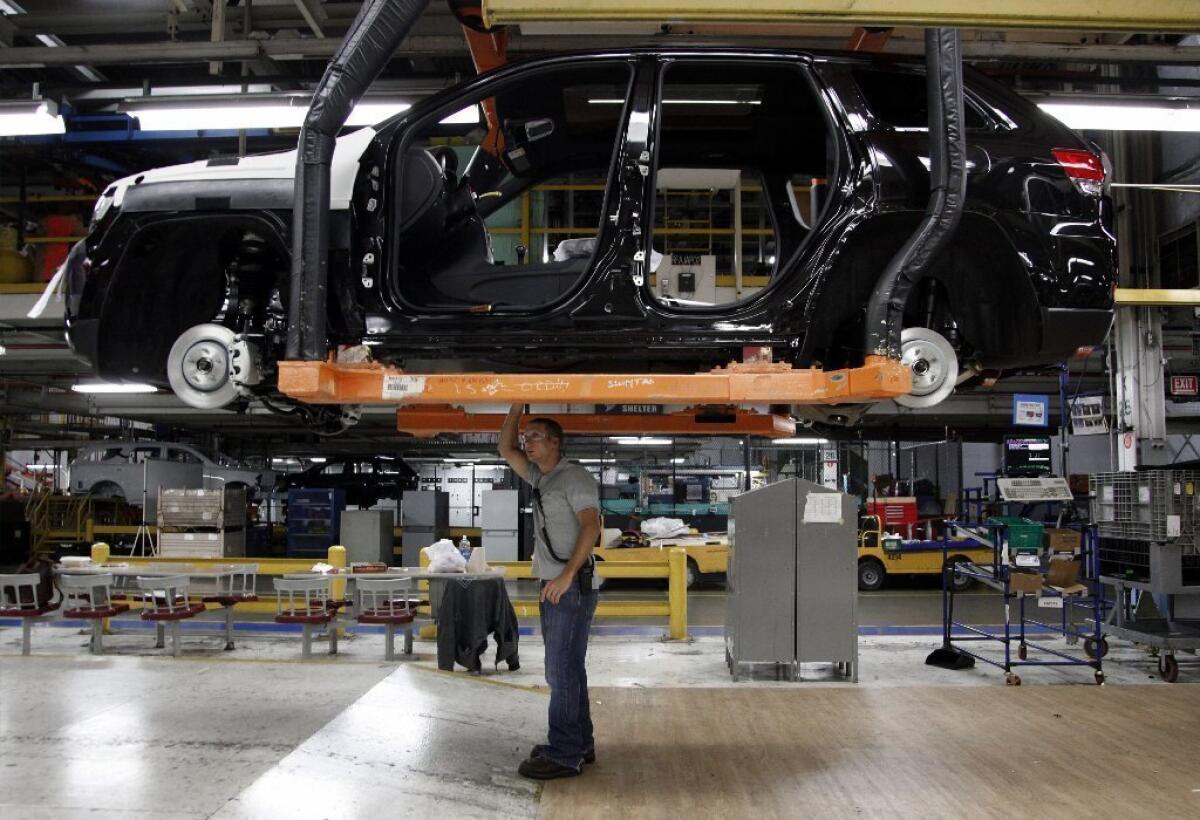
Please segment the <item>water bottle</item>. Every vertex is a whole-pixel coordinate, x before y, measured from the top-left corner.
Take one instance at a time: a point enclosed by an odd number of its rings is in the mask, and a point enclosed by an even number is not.
[[[469,540],[466,535],[462,536],[458,545],[458,550],[465,560],[470,560],[472,548]]]

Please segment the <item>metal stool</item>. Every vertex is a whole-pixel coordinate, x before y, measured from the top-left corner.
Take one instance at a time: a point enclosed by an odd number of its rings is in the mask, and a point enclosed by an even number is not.
[[[0,575],[0,617],[17,617],[22,619],[22,655],[29,655],[31,650],[31,625],[33,619],[58,609],[62,602],[61,596],[59,601],[40,606],[37,602],[37,589],[41,581],[41,576],[37,573]]]
[[[221,605],[224,611],[226,634],[226,651],[235,649],[233,630],[233,609],[236,604],[254,602],[259,599],[256,593],[257,564],[235,565],[226,568],[228,572],[217,577],[217,592],[203,597],[203,603],[215,603]]]
[[[329,640],[329,655],[337,654],[337,626],[333,623],[337,616],[337,609],[330,606],[330,588],[332,579],[325,576],[303,578],[277,578],[274,582],[277,606],[274,622],[284,624],[301,624],[303,631],[302,657],[306,659],[311,657],[312,626],[317,625],[326,626]]]
[[[181,649],[181,634],[180,622],[205,611],[205,605],[199,602],[191,603],[188,599],[189,578],[185,575],[152,577],[136,577],[136,583],[140,590],[143,607],[141,618],[156,624],[156,649],[164,646],[164,627],[170,623],[172,635],[172,655],[179,657]]]
[[[416,613],[414,600],[410,596],[413,578],[368,579],[359,577],[356,582],[359,595],[357,622],[365,624],[381,624],[385,626],[385,659],[389,661],[395,660],[394,639],[397,626],[404,626],[404,655],[412,655],[413,625]]]
[[[117,603],[112,600],[112,588],[115,577],[111,574],[81,575],[62,574],[59,581],[60,588],[63,594],[63,617],[68,618],[78,618],[92,621],[92,634],[89,647],[92,654],[103,655],[102,640],[104,620],[129,611],[130,607],[125,603]]]

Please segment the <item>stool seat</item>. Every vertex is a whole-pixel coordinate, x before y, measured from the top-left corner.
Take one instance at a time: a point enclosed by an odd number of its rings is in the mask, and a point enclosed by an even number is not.
[[[274,618],[274,622],[284,624],[299,624],[322,625],[330,623],[335,616],[335,612],[330,611],[324,612],[316,612],[307,614],[295,613],[289,613],[277,614]]]
[[[259,600],[257,595],[252,593],[235,593],[231,594],[224,594],[206,595],[201,600],[205,603],[211,603],[223,606],[233,606],[239,603],[244,603],[255,602]]]
[[[391,611],[386,610],[373,610],[360,612],[357,617],[358,622],[366,624],[393,624],[400,625],[413,623],[414,619],[414,614],[410,612],[403,612]]]
[[[0,607],[0,617],[37,617],[56,610],[61,606],[61,601],[36,608],[22,607],[13,608],[9,607]]]
[[[95,620],[109,618],[128,612],[130,608],[129,604],[115,602],[106,607],[83,609],[64,609],[63,612],[64,617],[71,618],[78,618]]]
[[[349,599],[332,599],[325,602],[329,610],[335,613],[339,612],[341,609],[350,607],[353,602]]]
[[[156,622],[163,622],[178,621],[190,618],[205,611],[206,607],[203,603],[190,603],[184,609],[165,610],[144,610],[141,615],[142,620]]]

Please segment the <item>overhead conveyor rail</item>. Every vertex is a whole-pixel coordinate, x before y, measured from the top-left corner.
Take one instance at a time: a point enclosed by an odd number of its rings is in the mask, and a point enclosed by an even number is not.
[[[484,22],[489,26],[527,22],[590,21],[709,22],[840,24],[872,26],[940,26],[970,28],[1029,28],[1145,32],[1196,32],[1200,15],[1195,0],[1159,0],[1153,3],[1131,3],[1127,0],[1059,0],[1050,4],[1041,0],[978,0],[969,4],[958,0],[758,0],[752,3],[731,3],[726,0],[591,0],[582,3],[569,0],[483,0]]]

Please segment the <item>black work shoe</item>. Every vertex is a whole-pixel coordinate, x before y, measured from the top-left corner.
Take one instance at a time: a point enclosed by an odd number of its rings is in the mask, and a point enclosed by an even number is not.
[[[530,758],[540,757],[544,756],[549,747],[543,744],[538,744],[531,749]],[[594,748],[585,753],[583,757],[583,763],[588,764],[595,763],[596,759]]]
[[[527,778],[538,780],[547,780],[565,777],[572,777],[580,774],[581,770],[565,766],[543,757],[531,757],[521,763],[518,769],[518,773]]]

